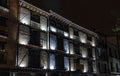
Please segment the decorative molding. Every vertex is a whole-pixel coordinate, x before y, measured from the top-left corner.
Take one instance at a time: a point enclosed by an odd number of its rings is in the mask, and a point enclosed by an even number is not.
[[[41,9],[33,5],[29,4],[30,3],[23,1],[25,0],[20,0],[20,4],[19,2],[20,6],[21,6],[26,8],[37,13],[38,13],[47,17],[49,16],[49,13],[45,11],[44,11]]]
[[[50,11],[50,15],[54,17],[63,22],[67,23],[68,25],[80,30],[84,32],[95,36],[98,37],[98,35],[96,33],[84,28],[77,24],[76,24],[69,20],[56,13],[51,10],[48,11]]]

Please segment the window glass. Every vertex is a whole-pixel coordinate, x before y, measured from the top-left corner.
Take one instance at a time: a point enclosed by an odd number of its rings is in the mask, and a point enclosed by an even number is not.
[[[64,49],[66,53],[69,53],[69,41],[65,39],[64,40]]]
[[[43,49],[47,49],[47,34],[43,32],[41,32],[41,36],[40,41],[41,44]]]
[[[30,36],[23,33],[19,33],[19,43],[25,45],[27,45],[30,39]]]
[[[65,51],[64,50],[63,38],[59,37],[57,37],[57,50]]]
[[[8,27],[6,23],[7,22],[7,18],[5,18],[1,16],[0,17],[0,35],[7,36],[8,36]]]
[[[31,21],[31,27],[37,29],[39,29],[40,25],[40,24],[34,21]]]
[[[50,69],[55,69],[55,55],[54,54],[50,54]]]
[[[8,0],[0,0],[0,5],[4,7],[8,8]]]
[[[19,35],[19,43],[25,45],[27,45],[30,39],[30,35],[29,37],[30,33],[30,31],[29,27],[22,25],[20,25],[20,27],[19,32],[20,30]]]
[[[24,8],[20,8],[20,19],[19,19],[21,23],[28,25],[30,25],[30,11]]]
[[[30,42],[28,43],[35,45],[40,46],[40,32],[38,30],[32,29],[30,31]]]
[[[51,34],[50,37],[50,49],[55,50],[57,47],[57,41],[56,36]]]
[[[68,72],[69,68],[69,58],[68,57],[64,57],[64,62],[65,68]]]
[[[47,18],[43,16],[40,16],[40,24],[41,28],[40,26],[41,30],[46,31],[47,31]]]
[[[48,61],[47,57],[48,59],[47,52],[43,51],[41,51],[41,67],[42,65],[43,69],[47,69],[48,67],[48,62],[46,61]]]
[[[31,14],[31,20],[35,22],[40,23],[40,16],[38,14],[32,13]]]
[[[18,66],[21,67],[27,67],[28,65],[28,49],[24,47],[19,47],[18,50]]]

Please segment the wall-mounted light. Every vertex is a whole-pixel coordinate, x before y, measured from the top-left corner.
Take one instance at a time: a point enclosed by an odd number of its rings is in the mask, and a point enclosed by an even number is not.
[[[68,37],[68,33],[66,32],[64,32],[64,36],[67,37]]]
[[[41,24],[41,30],[46,31],[47,31],[47,28],[45,24]]]
[[[24,63],[22,63],[18,66],[21,67],[26,67],[28,66]]]
[[[51,26],[50,25],[50,30],[53,32],[57,32],[57,29],[55,27]]]

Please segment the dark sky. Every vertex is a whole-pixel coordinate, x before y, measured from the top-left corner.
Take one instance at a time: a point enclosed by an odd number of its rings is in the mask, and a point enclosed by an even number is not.
[[[31,1],[34,5],[39,7],[44,10],[48,10],[50,9],[61,15],[70,20],[82,26],[91,30],[95,30],[94,31],[103,33],[107,35],[113,35],[114,33],[112,32],[112,28],[115,26],[116,22],[116,18],[113,14],[113,12],[118,11],[120,11],[120,0],[28,0],[26,1]]]

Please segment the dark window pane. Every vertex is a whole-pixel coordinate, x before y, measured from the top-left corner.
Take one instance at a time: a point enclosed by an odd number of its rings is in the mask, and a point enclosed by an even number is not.
[[[0,5],[7,8],[8,6],[8,0],[0,0]]]
[[[30,42],[31,44],[40,46],[40,32],[33,29],[31,29],[30,32]]]
[[[36,22],[40,23],[40,16],[36,14],[32,13],[31,14],[31,20]]]
[[[56,69],[62,70],[66,69],[64,67],[64,56],[58,55],[56,55]]]
[[[39,68],[40,66],[40,51],[39,50],[35,50],[29,49],[29,62],[28,66],[34,68]]]
[[[63,43],[63,38],[57,37],[57,49],[60,50],[64,50]]]
[[[87,39],[87,40],[92,41],[92,36],[89,36],[88,34]]]
[[[8,36],[7,31],[8,33],[8,28],[6,24],[7,18],[5,18],[1,16],[0,17],[0,35]]]
[[[74,34],[75,36],[79,36],[79,34],[77,30],[74,30]]]

